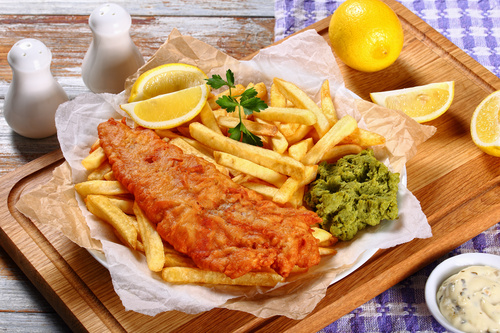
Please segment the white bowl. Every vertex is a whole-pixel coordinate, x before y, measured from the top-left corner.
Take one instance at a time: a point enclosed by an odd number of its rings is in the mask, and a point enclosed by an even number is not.
[[[427,280],[425,287],[425,298],[428,308],[435,319],[446,329],[451,332],[458,333],[464,333],[463,331],[458,329],[451,325],[441,313],[436,298],[437,292],[441,284],[449,277],[457,273],[461,270],[467,267],[477,265],[481,265],[494,267],[500,269],[500,256],[482,253],[468,253],[454,256],[445,260],[441,263],[432,271]]]

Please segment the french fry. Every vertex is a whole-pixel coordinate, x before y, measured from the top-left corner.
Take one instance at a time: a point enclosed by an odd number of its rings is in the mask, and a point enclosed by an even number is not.
[[[340,144],[335,146],[326,152],[323,156],[320,161],[322,161],[333,162],[344,156],[352,154],[356,154],[360,153],[363,149],[364,148],[360,146],[355,144]]]
[[[311,127],[295,123],[280,123],[278,126],[279,131],[287,138],[291,136],[297,131],[299,127],[303,126],[309,128]]]
[[[320,136],[315,129],[313,129],[307,134],[307,138],[312,138],[313,140],[313,142],[318,142],[321,138]]]
[[[93,194],[106,195],[118,195],[127,194],[131,193],[118,181],[96,180],[90,180],[92,181],[87,181],[76,184],[75,187],[76,191],[83,197]]]
[[[216,150],[222,151],[251,161],[255,163],[269,168],[286,175],[295,177],[300,179],[304,176],[305,168],[303,164],[295,160],[290,157],[284,156],[274,151],[255,146],[252,146],[229,138],[212,131],[205,126],[199,123],[192,123],[189,128],[192,136],[197,140],[205,143],[210,147]]]
[[[258,98],[259,98],[265,102],[266,102],[267,105],[267,88],[264,82],[260,82],[256,84],[252,82],[251,82],[247,85],[246,90],[247,90],[251,88],[255,89],[255,90],[257,93],[258,94],[254,96]]]
[[[334,255],[338,252],[337,251],[335,248],[329,247],[319,247],[319,252],[320,256]]]
[[[305,165],[313,165],[317,164],[323,157],[327,151],[337,144],[344,138],[352,133],[357,127],[357,122],[352,116],[346,115],[339,120],[308,152],[301,161]]]
[[[207,99],[207,102],[212,110],[216,110],[217,109],[221,107],[216,103],[216,96],[211,92],[210,92]]]
[[[306,166],[305,168],[305,172],[304,177],[299,180],[299,186],[303,186],[307,185],[316,179],[317,174],[318,170],[318,165],[313,165],[311,166]]]
[[[316,103],[302,90],[292,83],[278,78],[274,78],[273,83],[276,84],[279,91],[286,99],[291,101],[297,108],[307,109],[313,112],[316,116],[317,120],[314,126],[318,133],[322,136],[328,131],[330,127],[330,123],[326,117]]]
[[[169,253],[165,254],[165,262],[164,267],[193,267],[193,268],[197,267],[192,260],[192,259],[179,253]]]
[[[144,244],[140,241],[138,239],[136,247],[136,251],[138,251],[142,253],[146,253],[145,252]]]
[[[260,82],[258,83],[253,85],[253,87],[257,92],[257,93],[256,97],[261,99],[262,100],[267,103],[268,98],[267,97],[267,89],[266,85],[262,82]]]
[[[171,139],[176,138],[181,136],[169,129],[156,129],[155,132],[159,137],[163,139],[166,138]]]
[[[107,158],[102,147],[99,146],[98,148],[93,151],[82,160],[82,162],[81,162],[85,169],[90,171],[95,169],[99,167]]]
[[[284,135],[283,135],[279,130],[275,136],[271,138],[271,147],[272,149],[280,154],[282,154],[287,150],[288,146],[288,141]]]
[[[355,131],[345,138],[339,143],[344,144],[356,144],[363,147],[375,146],[378,145],[385,144],[385,137],[374,132],[373,132],[359,128],[358,127]]]
[[[298,178],[289,177],[282,186],[278,190],[273,197],[273,201],[283,204],[290,201],[295,192],[301,187],[306,185],[313,181],[316,177],[318,168],[318,165],[313,165],[309,166],[306,166],[305,171],[304,177],[297,179]]]
[[[231,90],[231,96],[237,96],[242,94],[246,89],[246,87],[241,84],[236,84]],[[217,98],[227,95],[225,96],[229,95],[230,90],[228,89],[218,94],[217,97]]]
[[[212,110],[216,110],[220,108],[220,107],[216,102],[219,98],[225,96],[229,96],[230,91],[228,89],[221,92],[213,97],[213,104],[211,101],[210,104]],[[235,96],[240,95],[247,89],[242,84],[238,84],[233,88],[231,90],[231,96]]]
[[[229,171],[223,166],[219,164],[217,164],[215,160],[211,157],[201,152],[188,143],[184,138],[178,137],[179,138],[171,139],[170,143],[175,145],[180,148],[183,152],[187,154],[191,154],[199,157],[202,158],[211,163],[221,172],[226,175],[229,175]]]
[[[288,142],[285,136],[278,130],[277,129],[277,133],[273,136],[271,138],[271,143],[270,141],[271,149],[272,149],[280,154],[284,153],[288,147]],[[266,124],[270,124],[264,120],[257,118],[256,117],[256,122]]]
[[[108,196],[108,198],[112,204],[122,210],[125,214],[132,215],[134,214],[133,207],[134,202],[132,199],[124,198],[113,196]]]
[[[285,183],[277,190],[272,199],[275,202],[282,204],[284,204],[290,200],[295,192],[299,189],[299,181],[294,178],[290,177],[285,181]]]
[[[262,143],[262,148],[269,149],[271,149],[271,137],[265,136],[257,136],[261,139]]]
[[[143,242],[147,262],[148,266],[151,271],[158,272],[162,270],[164,266],[165,262],[165,256],[163,246],[163,242],[155,227],[149,219],[145,215],[135,201],[134,203],[133,210],[137,218],[139,233]]]
[[[311,111],[307,109],[293,108],[289,108],[269,107],[259,112],[254,112],[252,116],[268,121],[278,121],[284,123],[296,123],[306,125],[312,125],[316,124],[317,120],[316,115]]]
[[[314,128],[310,126],[297,124],[298,125],[293,132],[288,135],[284,134],[290,146],[298,142],[308,135],[311,131],[314,131]],[[279,127],[279,131],[284,130],[283,127],[289,127],[285,125],[292,125],[290,124],[280,124],[282,125]]]
[[[312,137],[298,142],[288,148],[288,152],[291,157],[299,161],[301,160],[312,147],[314,144]]]
[[[278,133],[278,128],[274,125],[266,123],[260,123],[248,120],[242,120],[243,123],[248,130],[254,134],[260,136],[274,136]],[[219,116],[217,120],[218,125],[224,127],[229,128],[233,128],[239,124],[239,119],[234,117],[224,116]]]
[[[236,183],[240,184],[250,181],[256,178],[254,177],[253,177],[244,173],[243,173],[236,171],[234,172],[237,173],[232,179],[232,181]]]
[[[90,149],[90,153],[94,151],[95,150],[100,147],[100,139],[97,139],[92,145]]]
[[[135,250],[137,246],[137,242],[138,234],[137,230],[131,222],[128,215],[111,203],[107,197],[103,195],[88,195],[86,198],[86,206],[91,213],[110,224],[123,238],[129,247]]]
[[[336,111],[334,107],[332,98],[331,98],[329,82],[328,80],[325,80],[322,85],[320,93],[321,95],[321,109],[322,111],[330,122],[332,124],[339,120],[338,119]]]
[[[250,286],[256,286],[254,285],[273,287],[278,283],[284,281],[283,277],[276,273],[262,272],[251,272],[237,278],[233,279],[230,278],[223,273],[203,270],[197,268],[183,267],[165,267],[162,272],[162,277],[165,281],[176,284],[198,283],[207,284],[243,285]]]
[[[222,134],[222,133],[217,123],[217,121],[212,110],[209,103],[206,103],[204,107],[202,109],[200,113],[200,119],[203,124],[214,131],[219,133]]]
[[[332,245],[336,243],[337,241],[335,237],[329,232],[321,228],[317,227],[312,227],[313,232],[313,236],[319,241],[319,246],[322,247],[327,247]]]
[[[104,179],[108,181],[116,181],[116,177],[114,176],[114,172],[112,171],[110,171],[104,175]]]
[[[181,149],[185,154],[192,154],[203,158],[208,157],[212,154],[205,154],[200,151],[194,147],[189,143],[189,141],[193,141],[198,143],[198,141],[187,138],[180,136],[168,140],[169,143],[174,145]],[[211,163],[214,160],[210,160]]]
[[[190,138],[189,130],[188,126],[181,126],[177,127],[177,132],[178,130],[181,135],[182,136],[186,138]]]
[[[120,233],[115,229],[113,229],[113,232],[118,239],[123,245],[127,245],[127,243],[126,241]],[[139,252],[144,253],[144,247],[143,243],[139,240],[137,240],[136,244],[136,248],[135,250]]]
[[[214,151],[214,157],[216,162],[222,165],[236,170],[247,174],[265,181],[278,187],[282,185],[288,177],[275,171],[271,169],[267,168],[245,159],[226,153],[218,151]]]
[[[213,110],[213,113],[216,119],[219,117],[223,116],[227,116],[228,114],[228,112],[224,109],[221,109],[217,110]]]
[[[260,183],[252,182],[242,182],[241,185],[258,193],[271,200],[278,190],[278,188],[264,184]]]
[[[276,85],[274,83],[271,85],[270,98],[270,106],[275,107],[285,107],[287,106],[287,102],[285,97],[280,93]]]
[[[133,215],[127,215],[128,218],[136,230],[138,236],[135,250],[144,253],[144,246],[141,239],[138,229],[138,223],[136,217]],[[114,233],[121,242],[122,244],[127,245],[127,242],[121,234],[115,229],[112,229]]]
[[[305,186],[299,186],[298,188],[292,195],[288,202],[295,208],[297,208],[303,205],[303,199],[305,191]]]
[[[142,240],[141,236],[139,232],[139,225],[138,227],[137,217],[134,215],[127,215],[130,221],[134,227],[137,231],[138,235],[138,241],[140,241]]]
[[[165,256],[169,255],[167,254],[172,254],[183,255],[183,254],[173,248],[173,246],[167,242],[164,241],[163,244]]]
[[[102,164],[95,169],[88,175],[87,180],[103,180],[105,174],[111,171],[111,166],[107,160],[105,160]]]
[[[196,140],[189,138],[181,136],[177,139],[181,139],[183,140],[193,147],[197,152],[202,154],[205,156],[212,158],[213,156],[213,149],[210,148]],[[173,139],[169,142],[172,143]]]

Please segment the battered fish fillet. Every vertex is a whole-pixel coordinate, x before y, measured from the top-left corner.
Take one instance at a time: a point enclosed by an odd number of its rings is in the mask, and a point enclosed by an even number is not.
[[[237,184],[216,169],[213,164],[195,156],[183,153],[179,148],[160,139],[153,130],[141,128],[132,129],[123,123],[111,119],[98,125],[98,132],[101,144],[108,158],[115,176],[134,195],[137,202],[151,221],[157,224],[157,229],[162,238],[180,252],[187,254],[202,269],[221,272],[234,279],[248,272],[270,267],[285,278],[296,265],[303,268],[309,268],[319,263],[320,259],[317,240],[312,236],[310,225],[322,222],[316,213],[307,210],[280,206],[256,193]]]

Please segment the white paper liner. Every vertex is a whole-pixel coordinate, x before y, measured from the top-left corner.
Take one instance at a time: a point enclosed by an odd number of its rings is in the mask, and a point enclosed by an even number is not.
[[[433,236],[430,227],[418,201],[406,187],[404,164],[415,152],[414,146],[428,138],[434,133],[434,129],[416,124],[403,115],[397,115],[409,122],[408,126],[413,128],[399,137],[386,137],[389,143],[398,142],[409,145],[401,155],[381,148],[377,150],[378,157],[385,158],[386,164],[392,158],[400,163],[397,170],[402,172],[398,195],[399,220],[382,222],[379,226],[365,229],[353,241],[341,244],[336,256],[322,259],[321,263],[295,281],[270,289],[255,287],[200,286],[196,285],[174,285],[163,282],[159,275],[148,270],[144,256],[120,244],[110,227],[89,213],[80,197],[75,195],[90,230],[90,235],[101,242],[115,290],[120,297],[126,309],[153,316],[162,312],[176,310],[192,314],[203,312],[216,307],[222,307],[248,312],[260,317],[281,315],[296,319],[303,319],[324,296],[327,288],[340,273],[345,273],[367,251],[379,248],[389,248],[416,238],[425,238]],[[348,114],[358,119],[360,127],[366,128],[366,123],[357,107],[357,103],[345,86],[330,48],[323,38],[312,29],[288,39],[280,44],[264,49],[250,61],[238,62],[231,58],[225,59],[224,64],[230,64],[238,83],[265,82],[269,90],[273,77],[279,77],[295,83],[311,95],[318,103],[321,84],[329,78],[331,91],[339,117]],[[72,183],[86,181],[87,172],[81,165],[82,159],[88,155],[90,145],[96,140],[98,124],[112,117],[119,119],[125,114],[119,108],[119,104],[125,101],[125,93],[115,95],[90,93],[81,95],[59,107],[56,116],[56,124],[63,154],[72,171]],[[39,213],[26,207],[34,207],[32,196],[30,202],[19,200],[18,209],[34,220],[43,223],[47,219]],[[220,58],[220,52],[187,36],[185,43],[193,43],[206,49],[205,54],[215,54]],[[213,73],[224,74],[227,68],[223,66],[209,70],[205,69],[210,77]],[[393,111],[370,105],[377,112],[389,113]],[[174,31],[169,39],[184,37]],[[380,133],[375,126],[370,129]],[[61,201],[61,208],[67,204]]]

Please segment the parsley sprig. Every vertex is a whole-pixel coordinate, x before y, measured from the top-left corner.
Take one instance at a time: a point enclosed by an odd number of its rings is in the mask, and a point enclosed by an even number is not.
[[[234,74],[229,68],[226,72],[226,81],[219,75],[212,75],[212,78],[207,79],[207,84],[214,89],[218,89],[224,86],[228,86],[229,90],[229,94],[221,97],[217,99],[216,103],[228,112],[232,113],[233,112],[238,111],[240,123],[233,128],[228,130],[229,135],[232,139],[253,145],[259,146],[263,146],[262,140],[257,136],[250,132],[245,126],[242,121],[241,109],[245,115],[250,115],[254,112],[260,112],[268,107],[266,103],[257,96],[257,92],[253,87],[245,90],[241,95],[232,95],[231,89],[235,87]]]

